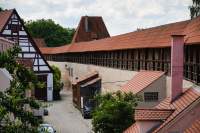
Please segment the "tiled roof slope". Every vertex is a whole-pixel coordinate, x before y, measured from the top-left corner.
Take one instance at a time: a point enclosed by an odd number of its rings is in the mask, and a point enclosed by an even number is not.
[[[95,39],[101,39],[105,38],[110,37],[110,36],[105,25],[103,20],[102,17],[94,16],[83,16],[81,19],[79,24],[73,37],[72,43],[83,42],[87,41],[91,41]],[[87,28],[88,26],[88,31],[86,31],[86,21],[88,22],[87,25],[88,23]]]
[[[68,52],[78,52],[97,51],[107,51],[124,49],[141,48],[146,48],[165,47],[169,47],[171,43],[171,35],[174,34],[182,34],[185,28],[190,21],[182,21],[184,22],[180,22],[166,25],[156,27],[133,32],[104,39],[92,41],[90,42],[82,42],[72,46],[71,51]]]
[[[7,22],[11,15],[13,11],[14,10],[3,10],[5,11],[1,11],[0,14],[0,32],[1,32]]]
[[[200,133],[200,120],[197,120],[193,122],[191,126],[192,127],[190,127],[183,132],[186,133]]]
[[[187,89],[183,94],[183,95],[178,98],[178,99],[171,103],[169,97],[164,100],[158,105],[153,109],[150,109],[149,110],[151,113],[151,110],[158,110],[156,111],[168,110],[169,112],[165,113],[167,114],[164,114],[160,115],[164,118],[164,122],[158,127],[153,131],[153,133],[157,133],[163,128],[169,124],[170,124],[171,121],[180,115],[181,115],[181,113],[188,109],[194,102],[200,99],[200,92],[192,88],[191,89]],[[155,117],[158,117],[149,113],[148,114],[144,114],[144,110],[139,110],[137,111],[136,109],[136,119],[143,120],[152,120],[152,117],[149,117],[151,116]],[[124,133],[141,133],[139,129],[136,128],[136,124],[133,124],[132,126],[127,129],[126,129]],[[192,127],[186,130],[187,132],[185,133],[193,133],[193,132],[189,132],[193,130],[192,129],[193,128],[197,128],[199,129],[199,125],[196,125],[200,122],[195,122],[192,126]],[[141,117],[145,117],[149,119],[144,119]],[[144,109],[147,110],[148,113],[148,109]],[[171,110],[171,114],[170,114],[170,110]],[[151,115],[149,116],[148,116],[146,115]],[[169,116],[166,115],[168,115],[169,113]],[[196,131],[194,130],[192,131]],[[136,129],[138,130],[135,130]],[[195,133],[197,132],[194,132]]]
[[[122,86],[121,90],[124,92],[131,92],[135,94],[141,91],[145,88],[149,86],[151,84],[156,80],[158,79],[165,74],[164,72],[156,71],[141,71],[133,77],[129,82],[128,80],[128,83],[123,86]]]
[[[178,116],[185,110],[194,102],[200,98],[200,93],[194,89],[191,88],[191,89],[186,90],[181,97],[176,100],[172,103],[170,103],[170,98],[166,98],[166,99],[154,108],[159,109],[171,109],[175,111],[154,131],[155,133],[160,131],[161,129],[167,125],[174,119]]]
[[[95,79],[96,77],[97,79],[99,75],[97,71],[92,71],[94,72],[90,72],[84,75],[83,75],[76,80],[75,81],[74,80],[72,84],[82,83],[83,82],[87,80],[89,81]]]
[[[22,65],[27,68],[32,68],[33,66],[33,60],[27,59],[18,58],[16,61],[18,61],[16,62]]]
[[[200,43],[200,29],[199,31],[200,23],[200,17],[197,17],[196,19],[179,22],[164,25],[147,29],[142,30],[129,33],[116,36],[104,39],[96,40],[87,42],[73,43],[71,45],[69,49],[64,53],[71,52],[79,52],[100,51],[108,51],[125,49],[144,48],[153,48],[170,47],[171,45],[171,35],[174,34],[182,34],[186,35],[184,39],[185,39],[185,44],[187,45]],[[53,48],[56,49],[58,48]]]
[[[0,37],[0,53],[9,49],[10,47],[11,49],[14,45],[14,42],[2,37]]]
[[[70,47],[70,45],[63,45],[65,46],[55,47],[57,48],[51,47],[39,47],[39,48],[43,55],[44,54],[61,54],[66,52],[64,51],[68,51]]]
[[[38,47],[40,48],[41,47],[47,47],[47,46],[44,39],[42,38],[33,38],[33,39]]]
[[[124,133],[140,133],[140,128],[135,124],[132,125],[123,132]]]
[[[135,110],[135,114],[134,116],[136,117],[134,117],[136,121],[140,121],[141,119],[141,121],[146,120],[165,120],[172,114],[173,110],[169,110],[165,109],[162,110],[158,109],[137,109]]]

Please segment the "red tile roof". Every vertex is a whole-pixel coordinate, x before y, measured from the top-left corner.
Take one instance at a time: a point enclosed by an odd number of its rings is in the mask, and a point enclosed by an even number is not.
[[[138,125],[134,124],[132,125],[123,132],[124,133],[141,133],[140,128],[139,129]]]
[[[184,133],[200,133],[200,120],[197,120],[193,122],[191,126],[184,131]]]
[[[128,80],[128,83],[123,86],[122,86],[121,90],[124,92],[131,92],[135,94],[136,94],[141,91],[147,87],[166,73],[158,71],[157,71],[141,71],[133,77],[129,82]]]
[[[44,39],[42,38],[33,38],[33,39],[38,47],[40,48],[41,47],[47,47],[47,46]]]
[[[32,70],[33,64],[33,60],[29,59],[25,59],[19,58],[15,61],[18,61],[16,62],[22,65],[27,68],[31,68]]]
[[[174,34],[185,34],[185,44],[189,45],[192,44],[199,44],[200,42],[200,32],[199,28],[200,24],[200,17],[197,17],[196,19],[190,20],[174,23],[164,25],[156,27],[146,29],[129,33],[116,36],[109,38],[91,41],[87,42],[73,43],[70,45],[68,45],[66,49],[60,50],[64,47],[45,48],[41,49],[42,53],[46,54],[50,53],[51,54],[55,54],[71,52],[78,52],[99,51],[104,51],[119,50],[124,49],[145,48],[149,48],[166,47],[170,47],[171,45],[171,35]],[[2,30],[12,13],[14,11],[12,10],[6,10],[1,12],[0,13],[0,31]],[[101,28],[97,30],[100,30],[101,32]]]
[[[80,52],[99,51],[108,51],[125,49],[146,48],[153,48],[170,47],[171,45],[171,35],[174,34],[182,34],[186,35],[184,39],[186,45],[195,44],[199,44],[200,42],[200,32],[199,28],[200,24],[200,17],[197,17],[196,19],[179,22],[164,25],[147,29],[142,30],[129,33],[116,36],[104,39],[96,40],[87,42],[73,43],[71,44],[69,49],[65,51],[61,51],[64,53],[71,52]],[[56,48],[51,48],[54,49],[58,49]]]
[[[14,46],[14,42],[2,37],[0,37],[0,52],[6,51],[8,49]]]
[[[110,36],[105,25],[103,20],[102,17],[96,16],[83,16],[81,19],[79,24],[77,28],[73,38],[72,43],[83,42],[87,41],[91,41],[95,39],[101,39],[105,38],[110,37]],[[87,32],[85,27],[86,27],[87,21],[88,23],[87,28],[88,26],[89,32],[88,30]]]
[[[135,114],[134,116],[136,117],[134,117],[136,121],[151,120],[165,120],[172,114],[173,110],[169,109],[171,110],[163,109],[164,110],[158,109],[137,109],[135,110]]]
[[[84,82],[84,81],[89,80],[90,81],[90,80],[93,80],[93,79],[98,78],[99,75],[97,71],[90,72],[78,78],[77,80],[74,81],[72,84],[77,84],[77,83]],[[89,80],[89,79],[91,79]]]
[[[89,81],[82,85],[80,86],[83,87],[94,84],[95,83],[98,81],[102,80],[101,79],[100,77],[96,78],[92,79],[94,80]]]
[[[65,53],[65,51],[68,51],[70,47],[70,45],[63,45],[65,46],[55,47],[57,48],[49,47],[39,47],[39,48],[43,55],[44,54],[56,54]]]
[[[7,22],[11,15],[13,11],[14,10],[3,10],[5,11],[1,11],[0,14],[0,32],[1,32]]]
[[[196,90],[191,88],[192,89],[187,89],[183,94],[183,95],[178,98],[178,99],[171,103],[171,98],[169,98],[169,97],[164,100],[158,105],[154,108],[156,111],[152,113],[151,109],[140,110],[136,110],[136,119],[143,120],[154,120],[158,118],[159,119],[155,114],[162,113],[158,115],[160,115],[164,121],[164,122],[152,132],[156,133],[160,131],[160,130],[169,124],[170,124],[171,121],[180,115],[181,115],[181,113],[188,109],[195,101],[200,100],[200,92]],[[134,128],[135,130],[135,125],[137,124],[134,124],[126,130],[125,133],[140,133],[140,131],[139,129],[136,131],[130,129]],[[199,128],[198,121],[197,124],[195,123],[191,126],[195,128]],[[161,113],[162,110],[168,110],[167,112]],[[185,131],[190,131],[193,129],[189,128],[189,129]],[[170,115],[170,111],[171,109],[171,113]],[[189,133],[191,132],[186,132]],[[192,131],[191,133],[193,133]],[[148,114],[145,114],[146,113]]]
[[[178,116],[191,105],[192,105],[192,103],[199,99],[200,99],[200,92],[196,91],[196,90],[191,88],[191,89],[186,90],[181,97],[176,100],[172,103],[170,103],[170,98],[166,98],[166,99],[154,108],[159,109],[171,109],[175,111],[165,120],[167,121],[165,121],[153,132],[157,132],[159,131],[164,127],[167,125],[174,119]]]

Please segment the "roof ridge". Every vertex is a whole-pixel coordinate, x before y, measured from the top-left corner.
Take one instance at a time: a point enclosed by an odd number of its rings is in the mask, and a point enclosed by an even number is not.
[[[10,18],[14,11],[17,11],[15,9],[12,9],[8,10],[4,10],[0,12],[0,19],[1,17],[0,22],[0,34],[2,31],[5,27],[5,26],[8,22]]]
[[[4,12],[13,11],[16,9],[14,8],[12,9],[5,9],[1,11],[0,12],[0,13]]]
[[[167,47],[171,47],[170,42],[171,44],[171,34],[184,34],[186,35],[185,40],[185,44],[187,45],[192,43],[196,44],[200,42],[200,38],[197,38],[197,36],[200,35],[200,32],[197,32],[198,28],[197,26],[200,25],[200,22],[196,21],[200,19],[200,17],[191,20],[190,19],[182,21],[165,24],[148,28],[138,31],[134,31],[127,33],[122,34],[113,36],[108,38],[104,38],[99,40],[95,40],[87,42],[73,42],[68,45],[71,45],[70,48],[59,53],[65,53],[70,52],[68,53],[79,52],[83,52],[104,51],[109,51],[130,49],[147,48],[156,48]],[[196,38],[192,38],[194,35]],[[77,32],[74,33],[77,34]],[[73,39],[74,41],[74,36]]]
[[[153,108],[137,108],[134,110],[145,110],[158,111],[173,111],[175,109],[165,109]]]
[[[96,16],[88,15],[84,15],[86,16],[83,16],[80,18],[84,17],[88,17],[89,18],[93,17],[98,18],[102,18],[102,16]]]

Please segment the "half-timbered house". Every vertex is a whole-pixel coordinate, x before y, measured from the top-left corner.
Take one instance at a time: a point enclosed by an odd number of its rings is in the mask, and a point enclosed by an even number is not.
[[[33,64],[33,69],[36,74],[37,75],[39,80],[44,82],[46,85],[46,87],[42,89],[36,88],[35,91],[35,97],[39,99],[51,101],[53,96],[53,76],[51,68],[47,62],[44,58],[39,49],[36,45],[34,41],[26,29],[22,20],[15,9],[10,10],[0,11],[0,36],[8,39],[13,41],[18,45],[20,46],[21,50],[21,51],[18,55],[19,58],[32,60]]]

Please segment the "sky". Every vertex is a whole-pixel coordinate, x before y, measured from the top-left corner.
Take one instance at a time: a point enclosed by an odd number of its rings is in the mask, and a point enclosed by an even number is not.
[[[5,9],[10,9],[15,8],[18,12],[21,17],[26,20],[35,20],[44,18],[45,19],[53,19],[57,23],[63,26],[63,27],[67,27],[76,28],[79,22],[81,17],[86,15],[91,16],[102,16],[109,32],[111,36],[122,34],[134,31],[138,28],[147,28],[169,23],[190,19],[190,13],[188,7],[192,3],[191,0],[0,0],[0,7],[3,7]]]

